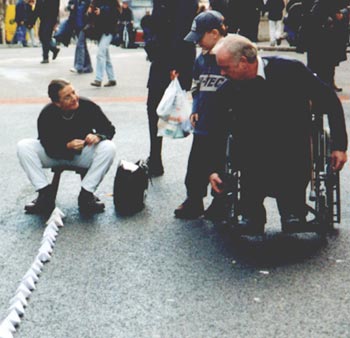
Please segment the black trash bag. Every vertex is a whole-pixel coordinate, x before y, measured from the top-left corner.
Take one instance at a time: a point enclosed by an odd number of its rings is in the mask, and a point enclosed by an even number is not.
[[[148,187],[149,176],[148,173],[148,166],[144,161],[140,161],[133,163],[121,160],[118,166],[114,182],[113,197],[115,209],[119,215],[126,216],[134,214],[140,211],[144,208],[145,204],[144,204]]]

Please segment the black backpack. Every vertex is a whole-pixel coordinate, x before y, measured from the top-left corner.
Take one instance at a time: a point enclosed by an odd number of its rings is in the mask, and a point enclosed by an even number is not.
[[[135,163],[128,162],[121,160],[118,166],[114,182],[114,192],[113,196],[115,209],[119,215],[126,216],[134,214],[142,210],[145,206],[144,202],[146,197],[148,186],[149,177],[147,164],[141,160]]]

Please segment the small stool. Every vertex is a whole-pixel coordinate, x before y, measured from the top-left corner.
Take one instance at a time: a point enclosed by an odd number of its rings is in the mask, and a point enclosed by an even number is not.
[[[57,194],[60,178],[63,171],[74,171],[81,176],[82,180],[85,176],[89,168],[85,168],[73,166],[55,166],[57,167],[52,167],[51,170],[54,173],[53,178],[51,183],[53,196],[55,199]]]

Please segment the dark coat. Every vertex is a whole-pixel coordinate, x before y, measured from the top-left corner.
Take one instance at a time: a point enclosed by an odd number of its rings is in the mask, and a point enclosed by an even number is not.
[[[41,25],[44,24],[42,25],[50,24],[48,25],[53,26],[58,22],[59,14],[59,8],[60,0],[37,0],[33,16],[34,24],[38,17],[40,19]]]
[[[27,4],[22,0],[16,4],[15,19],[15,23],[16,21],[17,25],[24,24],[27,20],[27,12],[26,8]]]
[[[261,13],[264,8],[264,4],[263,0],[230,0],[228,7],[228,12],[230,16],[228,19],[230,32],[237,32],[239,29],[239,34],[243,35],[253,41],[257,41],[258,29],[260,18]]]
[[[322,59],[329,64],[336,65],[341,61],[346,60],[346,47],[348,31],[348,20],[340,21],[336,20],[336,13],[343,8],[343,1],[337,0],[328,1],[330,0],[303,0],[304,11],[303,32],[303,43],[307,52],[322,56]]]
[[[152,20],[151,24],[152,30],[152,38],[153,42],[156,46],[149,76],[148,87],[155,86],[165,86],[169,81],[169,71],[175,69],[180,73],[179,79],[183,88],[187,90],[191,89],[192,77],[192,70],[195,57],[195,45],[183,40],[191,28],[192,22],[196,14],[198,4],[198,0],[153,0]]]
[[[266,4],[265,5],[265,11],[268,12],[268,19],[274,21],[278,21],[282,19],[283,15],[283,11],[285,7],[285,5],[284,0],[267,0]]]
[[[89,14],[89,21],[90,19],[96,27],[97,35],[99,36],[98,40],[103,34],[113,34],[117,33],[117,23],[120,13],[117,8],[116,2],[113,0],[94,0],[93,3],[94,7],[100,8],[100,15],[96,15],[93,13]]]
[[[71,0],[68,5],[68,10],[70,11],[69,18],[70,24],[71,24],[74,31],[75,31],[76,35],[81,31],[86,24],[87,22],[87,10],[91,2],[91,0]]]

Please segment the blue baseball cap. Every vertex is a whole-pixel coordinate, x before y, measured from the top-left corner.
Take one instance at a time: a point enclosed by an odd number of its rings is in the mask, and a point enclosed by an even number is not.
[[[224,19],[223,15],[219,12],[214,10],[209,10],[201,13],[197,15],[194,19],[192,24],[191,31],[185,36],[184,40],[189,42],[198,43],[205,33],[210,31],[214,29],[219,29],[224,23]]]

